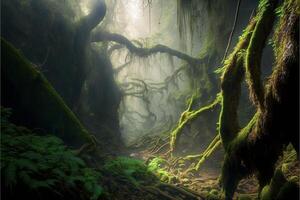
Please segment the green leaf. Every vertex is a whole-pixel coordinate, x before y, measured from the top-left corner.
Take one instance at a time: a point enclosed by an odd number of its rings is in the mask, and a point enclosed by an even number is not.
[[[93,194],[91,198],[91,200],[97,200],[103,192],[103,188],[101,186],[97,185],[95,185],[94,188]]]

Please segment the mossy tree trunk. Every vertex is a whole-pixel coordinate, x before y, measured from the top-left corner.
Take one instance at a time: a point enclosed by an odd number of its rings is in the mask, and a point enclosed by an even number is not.
[[[298,138],[298,101],[299,87],[298,83],[299,79],[299,51],[298,42],[299,6],[294,0],[283,2],[282,15],[275,34],[275,54],[276,62],[271,76],[264,87],[260,79],[260,62],[264,46],[267,38],[271,30],[270,26],[275,18],[276,1],[262,1],[257,15],[253,20],[240,40],[234,51],[226,61],[225,68],[222,79],[222,94],[223,98],[222,107],[222,111],[220,117],[220,133],[226,153],[222,174],[222,181],[227,199],[231,199],[233,195],[239,180],[250,174],[255,173],[259,181],[260,189],[269,183],[273,175],[276,161],[282,152],[284,147],[291,142],[297,151],[299,143]],[[237,106],[239,102],[240,85],[245,72],[251,95],[253,102],[257,107],[257,112],[247,126],[242,129],[239,128],[237,113]],[[287,116],[293,116],[291,119]]]
[[[221,81],[221,112],[219,118],[219,135],[217,135],[211,144],[217,144],[222,142],[225,152],[225,158],[222,171],[221,182],[225,191],[225,199],[232,199],[236,188],[240,180],[251,174],[255,174],[259,180],[260,190],[265,186],[269,184],[274,173],[275,164],[281,154],[286,146],[291,143],[298,152],[299,148],[299,129],[298,124],[299,112],[299,21],[300,7],[296,0],[285,0],[279,8],[276,1],[266,0],[262,0],[259,5],[256,16],[252,18],[236,46],[233,51],[224,62],[224,66],[217,71],[222,72]],[[275,62],[272,73],[265,85],[261,81],[261,62],[263,51],[266,45],[266,41],[273,29],[273,23],[276,18],[276,12],[280,12],[277,27],[273,37],[274,45]],[[256,112],[252,118],[244,128],[240,127],[238,114],[241,92],[241,86],[245,76],[249,88],[250,98],[256,108]],[[203,154],[213,151],[215,145],[209,145]],[[176,146],[177,141],[176,137],[177,133],[171,140],[172,147]],[[206,159],[200,156],[200,164]],[[180,122],[176,129],[182,129]],[[191,119],[186,119],[187,124]]]
[[[36,129],[37,131],[48,134],[53,134],[62,139],[68,145],[72,147],[78,147],[84,144],[92,141],[90,134],[87,131],[51,85],[41,73],[35,69],[29,61],[24,57],[10,44],[1,38],[1,55],[2,59],[1,74],[1,89],[2,93],[1,98],[1,105],[12,108],[15,111],[13,117],[15,121],[20,123],[25,126]]]

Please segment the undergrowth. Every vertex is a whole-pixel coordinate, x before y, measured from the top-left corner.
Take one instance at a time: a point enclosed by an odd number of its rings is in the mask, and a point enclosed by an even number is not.
[[[153,173],[149,170],[148,169],[146,165],[140,160],[124,157],[118,157],[107,161],[104,166],[102,170],[108,172],[109,172],[125,180],[126,181],[138,186],[142,184],[152,183],[157,181],[157,179]]]
[[[19,126],[9,122],[9,117],[11,113],[10,109],[5,108],[1,108],[1,187],[5,192],[4,199],[17,199],[18,196],[34,197],[40,199],[49,199],[53,198],[62,199],[66,197],[77,199],[98,199],[104,192],[102,187],[98,184],[98,180],[101,179],[101,174],[95,170],[88,167],[83,160],[75,156],[72,151],[66,148],[61,140],[54,136],[39,136],[27,128]]]
[[[84,160],[74,154],[74,151],[66,147],[61,139],[51,135],[41,136],[35,134],[33,130],[11,123],[9,118],[11,114],[11,109],[1,107],[1,189],[5,192],[4,199],[19,199],[23,197],[34,199],[88,199],[92,200],[101,199],[113,199],[121,194],[116,192],[121,187],[125,190],[119,192],[130,194],[132,191],[147,185],[154,185],[158,183],[161,177],[167,177],[159,167],[159,163],[154,163],[154,160],[148,167],[143,161],[125,157],[120,157],[106,158],[103,165],[96,169],[91,168]]]
[[[155,157],[148,165],[148,169],[157,176],[160,180],[164,182],[168,182],[168,183],[172,181],[175,177],[168,172],[166,168],[168,163],[167,162],[166,160],[160,157]]]

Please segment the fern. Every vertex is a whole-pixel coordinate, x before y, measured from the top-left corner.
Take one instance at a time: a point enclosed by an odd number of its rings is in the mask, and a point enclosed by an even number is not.
[[[5,184],[5,187],[13,194],[17,193],[17,187],[21,186],[31,191],[39,191],[39,194],[46,190],[60,196],[70,192],[75,194],[79,191],[84,191],[79,193],[85,199],[84,197],[94,200],[98,199],[104,192],[103,188],[98,184],[101,177],[100,173],[88,167],[83,160],[73,154],[71,150],[67,149],[59,138],[50,135],[48,136],[38,136],[28,129],[24,127],[17,126],[9,122],[9,117],[11,113],[11,109],[1,108],[1,174]]]

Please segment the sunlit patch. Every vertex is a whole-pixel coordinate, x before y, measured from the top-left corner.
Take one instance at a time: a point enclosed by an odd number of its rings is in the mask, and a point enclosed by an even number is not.
[[[88,7],[88,3],[87,5],[86,1],[81,1],[80,3],[80,7],[83,14],[83,15],[87,15],[88,14],[90,9]]]
[[[128,14],[132,21],[134,22],[138,20],[139,20],[142,15],[142,10],[141,1],[139,0],[130,0],[128,3],[128,7],[129,11]]]

